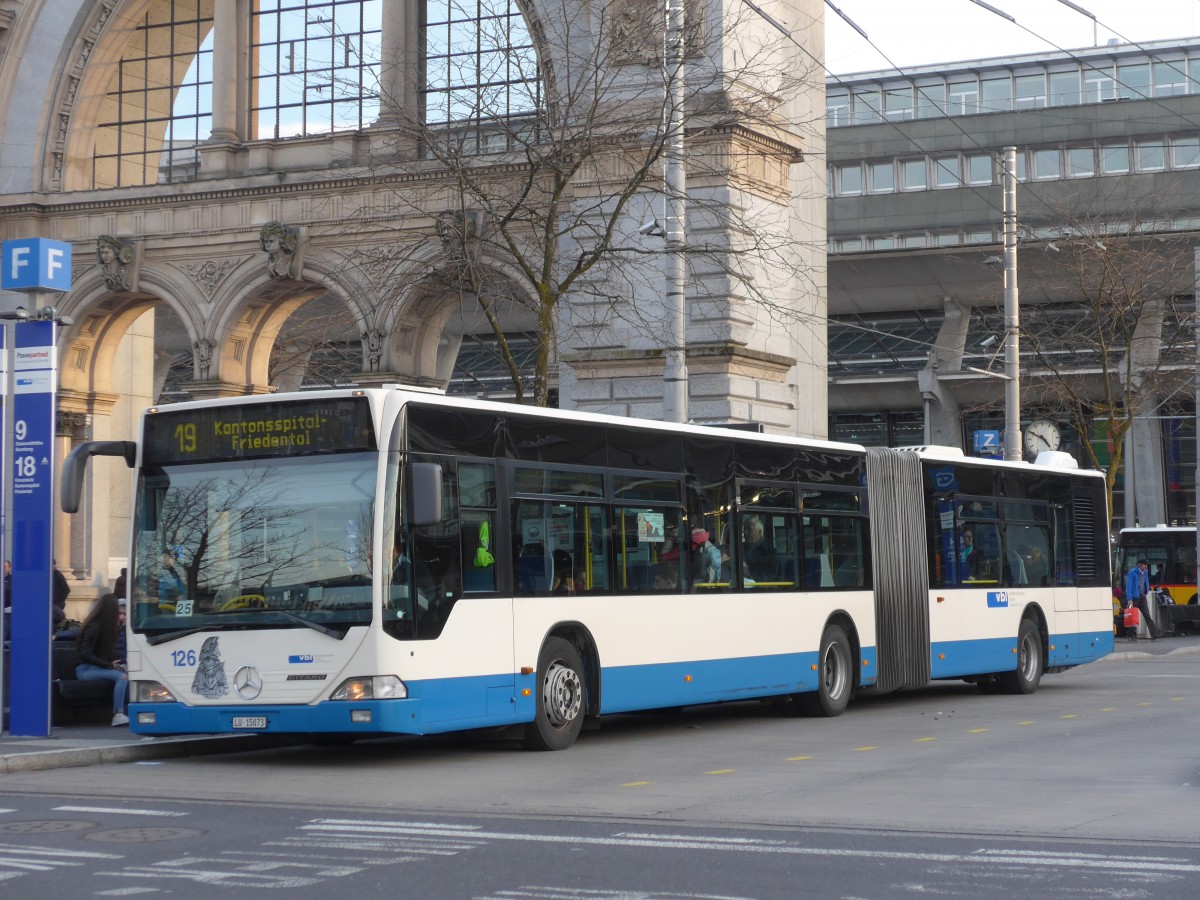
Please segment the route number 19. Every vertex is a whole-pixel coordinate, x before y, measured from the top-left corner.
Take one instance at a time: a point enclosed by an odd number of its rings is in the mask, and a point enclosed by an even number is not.
[[[178,445],[179,452],[184,453],[190,453],[195,452],[197,445],[196,427],[194,423],[182,423],[177,425],[174,432]]]

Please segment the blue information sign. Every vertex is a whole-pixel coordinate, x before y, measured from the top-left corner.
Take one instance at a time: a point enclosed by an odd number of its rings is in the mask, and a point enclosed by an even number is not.
[[[1003,449],[1000,439],[1000,430],[976,430],[974,434],[974,451],[977,456],[1003,456]]]
[[[56,324],[51,321],[35,321],[16,324],[13,376],[13,456],[8,481],[12,488],[12,590],[14,597],[12,616],[10,711],[9,733],[13,735],[44,736],[50,734],[50,705],[54,491],[55,472],[54,459],[56,356]]]
[[[71,285],[72,246],[68,243],[41,238],[5,240],[0,247],[0,289],[26,292],[43,290],[69,292]]]

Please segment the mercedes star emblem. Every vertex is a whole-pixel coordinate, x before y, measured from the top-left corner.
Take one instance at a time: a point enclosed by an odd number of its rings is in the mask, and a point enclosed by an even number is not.
[[[245,700],[252,700],[258,697],[262,688],[262,680],[258,670],[251,666],[243,666],[237,670],[234,676],[234,688],[239,697]]]

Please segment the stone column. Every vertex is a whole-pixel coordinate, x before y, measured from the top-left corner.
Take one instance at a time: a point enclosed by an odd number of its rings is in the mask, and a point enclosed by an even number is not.
[[[408,121],[415,121],[420,113],[418,90],[420,61],[422,57],[420,43],[420,0],[393,0],[383,3],[381,30],[380,88],[382,108],[378,126],[393,126]]]
[[[214,13],[214,28],[212,106],[212,127],[210,140],[214,142],[239,143],[247,138],[243,117],[247,108],[248,86],[248,58],[249,6],[246,0],[215,0]]]

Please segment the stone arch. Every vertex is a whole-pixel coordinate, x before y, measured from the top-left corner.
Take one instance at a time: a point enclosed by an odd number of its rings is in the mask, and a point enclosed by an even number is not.
[[[199,330],[196,312],[201,302],[186,280],[177,277],[168,269],[149,266],[141,270],[138,291],[114,292],[107,290],[98,268],[79,281],[60,311],[76,320],[64,332],[60,341],[59,387],[63,392],[108,393],[112,391],[111,379],[114,361],[121,342],[132,323],[153,307],[162,305],[170,307],[180,319],[191,337]]]
[[[444,387],[449,380],[463,333],[451,334],[448,326],[455,313],[462,311],[468,321],[473,320],[482,327],[490,327],[476,306],[464,307],[477,302],[473,294],[461,291],[454,276],[441,267],[445,257],[440,255],[433,259],[427,259],[422,270],[414,274],[411,284],[385,310],[382,319],[388,339],[382,357],[389,370],[417,383]],[[497,293],[512,297],[517,304],[527,289],[519,275],[502,262],[493,260],[480,267],[489,282],[495,285]],[[521,327],[509,308],[501,318],[515,327]],[[526,302],[535,303],[531,298],[525,297]]]
[[[216,301],[208,325],[197,339],[210,341],[212,357],[208,372],[203,372],[197,360],[196,381],[210,382],[217,394],[260,393],[271,390],[269,368],[272,349],[280,331],[290,316],[308,302],[324,295],[332,295],[348,309],[361,330],[368,314],[355,299],[357,294],[342,278],[337,266],[315,253],[305,256],[303,280],[270,279],[261,255],[244,263],[231,274]]]
[[[52,190],[91,190],[90,164],[99,134],[98,124],[110,115],[106,109],[112,83],[119,74],[119,62],[147,15],[153,20],[171,8],[171,0],[100,0],[83,14],[73,43],[64,49],[64,72],[52,102],[53,118],[49,131],[49,145],[43,159],[45,164],[44,181]],[[209,30],[189,34],[177,28],[172,33],[174,56],[151,54],[147,83],[169,85],[172,89],[148,95],[144,118],[155,121],[136,136],[151,150],[161,146],[180,82]],[[215,0],[199,0],[199,13],[211,19]]]

